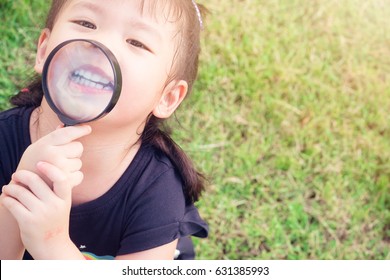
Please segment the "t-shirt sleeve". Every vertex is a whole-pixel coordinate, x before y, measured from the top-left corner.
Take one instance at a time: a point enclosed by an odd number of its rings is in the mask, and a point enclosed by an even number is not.
[[[175,172],[173,168],[170,168],[154,179],[134,201],[132,207],[127,216],[127,219],[119,250],[117,255],[122,255],[151,249],[171,242],[181,237],[192,235],[199,237],[206,237],[208,233],[208,229],[207,225],[201,218],[196,207],[192,204],[186,205],[186,203],[180,178]]]

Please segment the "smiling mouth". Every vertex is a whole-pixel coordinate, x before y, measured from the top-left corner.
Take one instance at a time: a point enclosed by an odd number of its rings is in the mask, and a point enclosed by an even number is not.
[[[70,73],[70,80],[74,83],[84,87],[87,87],[99,90],[110,91],[114,91],[114,84],[106,78],[98,74],[90,72],[90,71],[80,69],[82,70],[76,70]]]

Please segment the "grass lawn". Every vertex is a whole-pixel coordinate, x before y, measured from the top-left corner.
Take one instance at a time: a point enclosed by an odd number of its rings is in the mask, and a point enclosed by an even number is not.
[[[390,259],[390,3],[385,0],[306,0],[248,0],[236,1],[198,0],[210,9],[203,35],[203,48],[199,77],[192,95],[180,108],[171,124],[174,129],[174,138],[193,158],[199,167],[210,178],[210,184],[198,206],[204,218],[208,221],[211,230],[209,239],[195,241],[199,259]],[[0,38],[0,109],[9,108],[8,97],[24,86],[31,75],[36,43],[48,4],[45,0],[15,0],[0,4]]]

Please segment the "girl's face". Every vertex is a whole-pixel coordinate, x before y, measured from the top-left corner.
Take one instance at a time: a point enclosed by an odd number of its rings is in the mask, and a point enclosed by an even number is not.
[[[149,6],[153,0],[146,0],[141,10],[141,0],[115,0],[105,1],[83,0],[69,0],[61,10],[51,31],[45,29],[41,35],[38,46],[36,67],[37,72],[41,73],[43,65],[48,55],[58,44],[71,39],[89,39],[97,41],[103,44],[111,50],[119,62],[122,73],[122,91],[121,96],[115,108],[103,119],[98,122],[109,122],[110,127],[120,127],[131,124],[139,129],[151,112],[158,117],[169,117],[181,102],[187,92],[187,85],[185,81],[174,81],[165,86],[170,74],[176,49],[176,42],[177,26],[167,17],[167,13],[162,12],[149,13]],[[157,10],[159,5],[164,6],[157,3]]]

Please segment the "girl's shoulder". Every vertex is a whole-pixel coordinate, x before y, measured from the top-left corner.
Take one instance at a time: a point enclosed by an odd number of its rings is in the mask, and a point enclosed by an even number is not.
[[[29,129],[30,123],[30,118],[33,111],[35,107],[16,107],[0,112],[0,133],[4,142],[8,140],[12,141],[12,139],[17,140],[17,142],[23,142],[23,144],[28,145],[30,144],[30,133]]]
[[[162,151],[155,147],[151,145],[147,144],[142,144],[140,148],[129,167],[126,171],[123,177],[128,179],[133,182],[141,182],[146,187],[151,184],[155,183],[156,180],[171,180],[170,184],[175,184],[182,185],[182,181],[180,176],[173,175],[177,173],[174,166],[170,160]]]
[[[0,121],[9,120],[9,121],[13,121],[18,120],[24,122],[22,121],[26,121],[28,122],[30,118],[32,111],[36,108],[32,107],[15,107],[13,108],[7,109],[3,111],[0,112]]]
[[[0,150],[0,161],[1,165],[0,176],[0,185],[3,185],[10,180],[12,174],[16,168],[19,161],[26,148],[31,144],[30,132],[29,129],[30,117],[34,108],[30,107],[17,107],[0,112],[0,137],[1,141]]]

